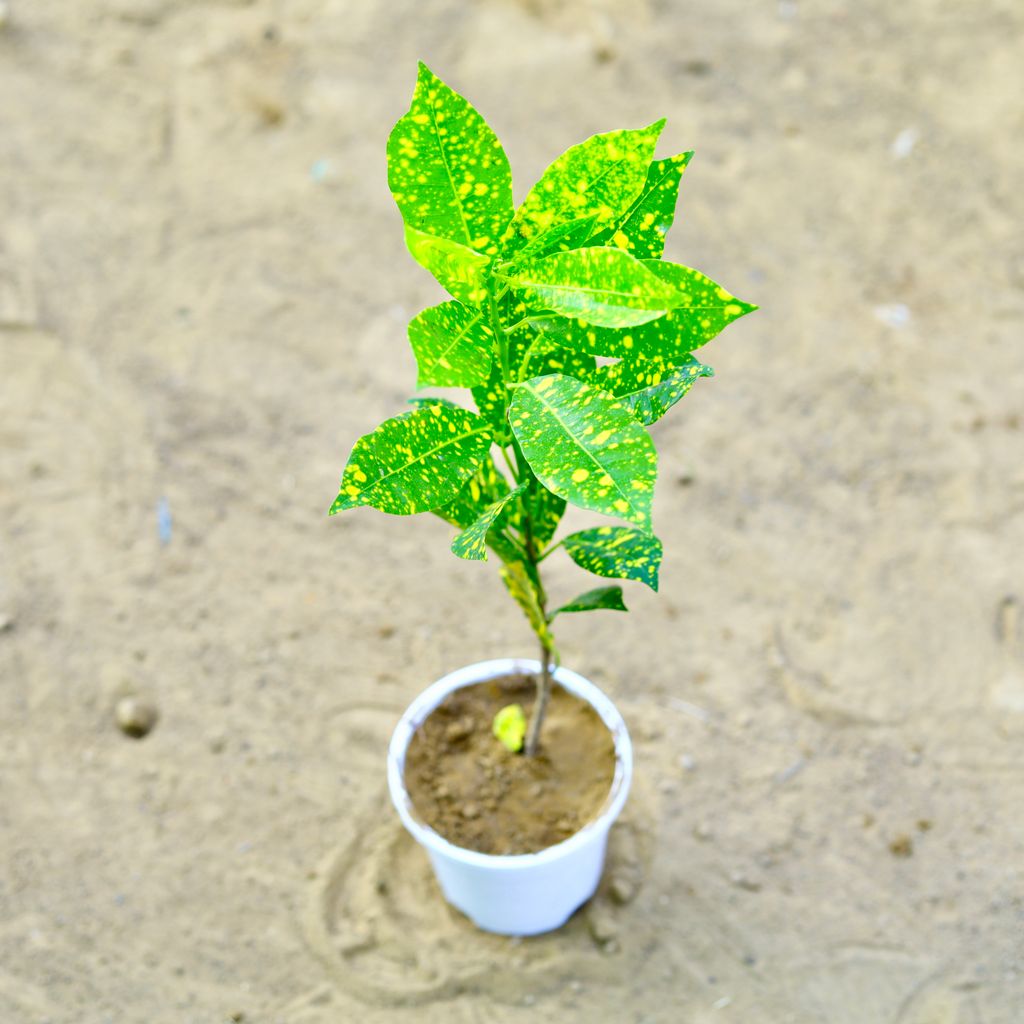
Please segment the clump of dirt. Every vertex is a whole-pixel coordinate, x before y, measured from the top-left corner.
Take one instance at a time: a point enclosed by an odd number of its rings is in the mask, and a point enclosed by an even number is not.
[[[406,757],[405,782],[418,816],[445,838],[463,848],[491,854],[533,853],[566,839],[596,817],[609,794],[614,775],[615,754],[612,736],[593,708],[558,685],[553,687],[538,751],[532,758],[508,751],[492,734],[491,723],[498,709],[519,702],[529,718],[535,695],[535,682],[530,675],[511,675],[455,690],[430,714],[413,736]]]

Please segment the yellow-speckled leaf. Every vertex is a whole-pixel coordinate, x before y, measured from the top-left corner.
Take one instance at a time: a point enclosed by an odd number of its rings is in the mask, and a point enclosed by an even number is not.
[[[467,305],[478,305],[485,301],[487,294],[484,277],[489,264],[489,257],[445,238],[427,234],[407,225],[405,229],[406,244],[413,257],[436,278],[439,283],[456,299]]]
[[[570,377],[558,374],[536,378],[516,387],[509,412],[511,428],[536,477],[551,491],[578,506],[621,518],[650,530],[652,498],[657,471],[657,454],[649,435],[633,415],[628,404]]]
[[[515,254],[513,262],[519,264],[542,257],[556,251],[565,251],[577,248],[584,244],[593,234],[596,219],[593,214],[555,225],[535,237],[527,243]]]
[[[414,410],[388,420],[356,442],[343,475],[338,495],[330,510],[330,515],[354,507],[369,505],[387,513],[404,515],[433,510],[455,499],[468,479],[476,473],[491,443],[490,427],[482,418],[464,409],[437,404]]]
[[[539,327],[560,345],[574,351],[614,358],[623,358],[635,355],[662,358],[673,364],[681,363],[688,353],[706,344],[732,322],[758,308],[737,298],[698,271],[675,264],[657,260],[642,260],[643,265],[677,290],[682,297],[681,304],[658,319],[635,327],[619,330],[596,327],[580,321],[559,319],[538,323]]]
[[[452,542],[451,549],[458,557],[471,560],[486,560],[487,537],[489,532],[509,503],[524,491],[526,485],[522,484],[486,507],[480,515],[461,533]]]
[[[512,704],[501,708],[496,714],[492,722],[492,733],[510,752],[517,753],[522,749],[527,729],[527,720],[522,706],[518,704]]]
[[[588,382],[608,393],[627,401],[640,422],[648,426],[657,421],[686,394],[700,377],[715,375],[712,368],[688,356],[681,365],[675,366],[661,357],[634,356],[612,365],[599,367],[586,378]]]
[[[471,525],[488,505],[497,500],[509,490],[507,482],[497,469],[490,455],[486,455],[475,473],[462,488],[453,500],[432,510],[437,515],[462,530]]]
[[[511,176],[508,160],[495,134],[469,102],[452,90],[421,63],[410,110],[398,121],[389,138],[387,149],[389,185],[406,224],[420,231],[456,242],[491,257],[497,252],[497,244],[513,215]]]
[[[557,253],[527,265],[509,278],[511,285],[523,294],[527,302],[552,310],[564,317],[578,318],[594,326],[621,328],[639,325],[659,318],[683,300],[673,286],[648,268],[648,261],[641,262],[616,247],[599,246]]]
[[[418,386],[457,386],[470,387],[486,380],[490,372],[494,335],[482,312],[455,301],[450,301],[424,310],[409,323],[408,335],[418,366]]]
[[[624,603],[621,586],[608,586],[594,589],[580,595],[571,601],[552,612],[548,618],[550,623],[558,614],[581,612],[606,609],[610,610],[629,611]]]
[[[657,592],[659,571],[663,550],[660,540],[652,534],[628,527],[604,526],[571,534],[563,540],[562,545],[575,563],[598,576],[638,580]]]
[[[639,130],[628,129],[595,135],[566,151],[549,166],[517,211],[503,241],[504,252],[512,253],[554,225],[593,214],[597,228],[615,223],[629,208],[643,187],[656,143],[665,122],[660,121]]]
[[[681,176],[693,155],[691,150],[666,159],[653,161],[648,171],[646,180],[640,194],[622,219],[591,239],[591,244],[615,245],[626,250],[636,258],[660,258],[664,249],[665,236],[673,223]]]
[[[522,609],[539,640],[553,653],[555,662],[559,660],[553,636],[548,627],[548,622],[540,605],[535,588],[522,561],[504,564],[500,571],[504,583],[512,596]]]

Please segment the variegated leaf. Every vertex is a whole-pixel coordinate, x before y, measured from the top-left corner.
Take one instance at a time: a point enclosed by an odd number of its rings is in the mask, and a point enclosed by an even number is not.
[[[656,320],[636,327],[619,330],[596,327],[581,321],[560,319],[538,322],[537,326],[556,342],[569,350],[614,358],[624,358],[636,355],[661,358],[674,365],[681,363],[688,353],[701,347],[732,322],[758,308],[737,298],[699,272],[679,265],[657,260],[642,260],[643,265],[679,291],[683,303]]]
[[[464,529],[472,524],[486,507],[508,492],[509,488],[505,478],[499,473],[489,453],[482,460],[476,472],[465,484],[453,500],[431,511],[460,529]]]
[[[612,224],[626,212],[643,187],[656,142],[665,122],[660,120],[639,130],[623,130],[595,135],[566,151],[549,166],[517,211],[503,241],[503,251],[513,252],[555,225],[593,214],[597,228]]]
[[[516,387],[509,414],[512,430],[536,477],[551,491],[578,506],[621,518],[650,530],[652,497],[657,471],[657,453],[649,436],[633,415],[629,405],[571,377],[556,374],[530,380]]]
[[[618,585],[599,588],[583,593],[570,602],[557,609],[548,616],[548,622],[552,621],[558,614],[580,612],[605,609],[624,611],[629,611],[624,603],[622,589]]]
[[[491,431],[485,420],[466,410],[434,405],[393,417],[357,441],[344,471],[339,493],[330,510],[330,515],[353,507],[369,505],[388,513],[404,515],[432,510],[451,501],[477,471],[491,442]]]
[[[565,317],[578,318],[592,325],[609,328],[631,327],[659,318],[684,300],[674,287],[648,268],[649,261],[640,262],[619,248],[602,246],[557,253],[525,266],[508,279],[512,287],[522,292],[527,302],[549,309]]]
[[[498,139],[479,113],[421,63],[410,110],[396,124],[387,143],[388,183],[406,224],[427,234],[447,239],[491,257],[497,252],[497,244],[513,216],[511,176],[508,160]]]
[[[522,498],[511,510],[509,516],[508,524],[521,533],[525,532],[524,514],[528,511],[530,519],[530,534],[537,554],[541,553],[553,537],[564,514],[566,503],[564,499],[554,494],[541,484],[526,465],[527,489]]]
[[[660,258],[664,249],[665,236],[673,223],[681,176],[693,155],[691,151],[651,163],[644,186],[630,209],[620,221],[591,239],[591,244],[615,245],[627,251],[636,258]]]
[[[486,552],[488,532],[494,527],[499,517],[511,501],[518,497],[525,489],[526,485],[522,484],[487,506],[477,519],[453,540],[451,549],[458,557],[473,560],[486,560]]]
[[[481,311],[453,300],[421,311],[409,324],[408,335],[417,363],[418,371],[418,386],[457,386],[470,387],[486,380],[490,372],[494,334]]]
[[[590,238],[593,232],[596,219],[595,215],[587,215],[567,222],[556,224],[526,243],[514,256],[514,263],[521,264],[533,259],[537,259],[556,251],[565,251],[577,248]]]
[[[512,562],[501,566],[501,575],[507,589],[523,611],[538,638],[547,649],[553,652],[554,660],[558,662],[558,655],[553,636],[548,627],[548,621],[539,602],[536,589],[523,562]]]
[[[648,426],[657,421],[686,394],[701,376],[714,376],[714,369],[689,356],[680,366],[672,366],[667,360],[660,358],[633,357],[612,365],[599,367],[586,378],[588,382],[606,392],[627,401],[640,422]]]
[[[660,540],[652,534],[628,527],[604,526],[571,534],[562,541],[562,545],[575,563],[598,576],[638,580],[657,592],[659,571],[663,549]]]
[[[488,257],[465,246],[441,237],[430,235],[406,225],[405,240],[411,254],[451,295],[462,303],[472,306],[482,304],[487,298],[485,275],[490,261]]]

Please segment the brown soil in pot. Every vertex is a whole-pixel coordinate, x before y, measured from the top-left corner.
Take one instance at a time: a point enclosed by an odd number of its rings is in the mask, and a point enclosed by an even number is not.
[[[566,839],[596,817],[607,799],[614,775],[615,755],[612,735],[592,707],[559,686],[553,688],[537,753],[533,758],[509,752],[492,734],[491,725],[495,713],[506,704],[520,703],[529,718],[536,692],[533,676],[513,675],[454,690],[430,715],[412,737],[406,758],[405,783],[419,816],[447,840],[461,847],[491,854],[520,854],[538,851]]]

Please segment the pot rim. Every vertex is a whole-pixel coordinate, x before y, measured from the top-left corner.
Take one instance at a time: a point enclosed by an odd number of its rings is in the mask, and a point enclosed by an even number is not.
[[[534,674],[541,669],[537,659],[504,658],[475,663],[446,674],[421,692],[405,710],[392,735],[387,756],[387,777],[391,799],[405,827],[417,841],[434,853],[467,864],[494,869],[518,869],[546,864],[567,856],[609,829],[621,811],[627,798],[632,778],[632,745],[625,722],[615,705],[596,685],[581,675],[561,666],[553,669],[552,678],[567,690],[590,704],[612,734],[616,758],[615,772],[609,793],[599,814],[570,837],[554,845],[532,853],[494,855],[466,849],[448,841],[418,817],[404,783],[405,753],[414,732],[447,695],[457,689],[500,676],[515,673]]]

